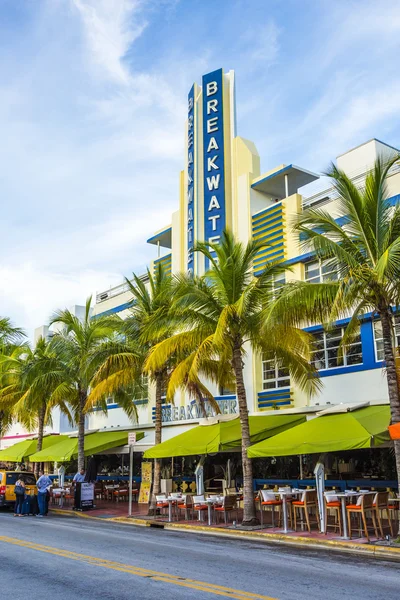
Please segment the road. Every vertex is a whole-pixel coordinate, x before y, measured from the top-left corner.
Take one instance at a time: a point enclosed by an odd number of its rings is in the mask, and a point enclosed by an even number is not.
[[[1,595],[5,598],[29,597],[29,600],[92,600],[100,598],[104,600],[209,600],[213,598],[233,598],[241,600],[381,600],[398,600],[400,596],[400,564],[364,558],[300,549],[290,549],[258,542],[235,540],[222,540],[218,538],[56,515],[43,519],[31,517],[14,519],[11,513],[0,512],[0,577]]]

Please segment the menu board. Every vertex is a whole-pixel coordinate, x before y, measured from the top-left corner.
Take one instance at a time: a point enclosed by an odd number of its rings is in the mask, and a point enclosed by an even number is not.
[[[141,482],[138,503],[142,503],[147,504],[150,502],[150,496],[152,477],[152,462],[142,462],[141,469]]]
[[[78,495],[78,507],[82,510],[86,510],[93,507],[94,501],[94,483],[81,482],[83,483],[77,483]]]

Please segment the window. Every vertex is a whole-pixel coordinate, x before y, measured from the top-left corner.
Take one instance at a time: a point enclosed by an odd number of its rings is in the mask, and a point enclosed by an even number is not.
[[[284,285],[285,285],[286,281],[285,276],[285,272],[280,274],[273,277],[271,282],[272,292],[273,298],[275,298],[277,294]]]
[[[34,474],[33,473],[19,472],[12,472],[6,474],[6,485],[15,485],[16,481],[20,478],[23,479],[26,485],[36,485],[36,478]]]
[[[148,377],[147,375],[142,374],[141,379],[142,390],[140,398],[141,399],[143,400],[148,399],[148,386],[149,382]]]
[[[263,360],[262,364],[263,372],[263,388],[264,390],[288,387],[290,386],[290,378],[289,369],[285,368],[279,364],[276,360]]]
[[[338,279],[337,268],[333,265],[331,260],[319,260],[311,262],[305,263],[305,281],[312,283],[317,283],[329,281],[334,281]]]
[[[312,354],[311,361],[317,370],[330,369],[342,366],[346,366],[362,364],[362,349],[360,332],[354,337],[352,343],[347,346],[342,352],[342,356],[339,356],[339,348],[344,332],[344,328],[337,328],[328,332],[321,331],[313,335],[314,339],[312,343]]]
[[[219,387],[219,394],[220,396],[227,395],[231,395],[236,393],[236,391],[235,386],[230,386],[232,387],[226,386],[228,387],[220,386]]]
[[[377,361],[381,361],[384,360],[383,337],[381,321],[378,320],[373,323],[374,334],[375,350],[375,356]],[[398,348],[400,345],[400,315],[394,316],[394,347]]]

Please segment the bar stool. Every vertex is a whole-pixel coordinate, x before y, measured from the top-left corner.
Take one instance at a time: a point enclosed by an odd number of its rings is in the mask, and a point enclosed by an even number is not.
[[[370,541],[367,524],[367,513],[371,514],[372,521],[376,537],[378,537],[375,515],[375,509],[373,503],[374,498],[373,494],[367,493],[363,493],[358,499],[356,504],[351,504],[346,506],[347,515],[348,523],[349,537],[351,538],[352,529],[351,526],[351,514],[359,514],[361,517],[365,535],[368,541]]]
[[[387,518],[389,526],[390,533],[393,538],[393,529],[392,522],[390,517],[389,504],[389,492],[387,491],[376,492],[373,502],[373,506],[375,509],[379,528],[382,538],[384,538],[382,523],[382,517],[384,512],[386,511]]]
[[[281,512],[282,500],[277,499],[275,493],[271,491],[265,490],[260,490],[260,514],[261,528],[263,525],[263,517],[264,507],[271,509],[272,513],[272,527],[275,527],[275,521],[274,519],[275,509],[276,505]]]
[[[310,520],[310,516],[309,511],[315,508],[316,510],[316,521],[319,528],[319,517],[317,503],[317,494],[316,490],[304,490],[300,501],[294,501],[292,502],[294,521],[294,529],[297,530],[297,511],[301,513],[304,512],[306,522],[308,531],[311,532]]]
[[[324,493],[325,507],[325,517],[326,529],[325,534],[327,534],[327,528],[331,526],[335,530],[339,529],[339,535],[342,536],[342,527],[341,508],[341,504],[338,497],[332,492],[329,491]],[[334,513],[335,520],[333,524],[328,524],[328,510]]]

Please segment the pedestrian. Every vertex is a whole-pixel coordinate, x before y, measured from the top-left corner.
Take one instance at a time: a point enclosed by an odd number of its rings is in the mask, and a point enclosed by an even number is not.
[[[46,497],[49,490],[52,484],[51,479],[41,470],[39,473],[39,478],[36,483],[38,491],[38,498],[39,512],[38,517],[44,517],[46,514]]]
[[[74,486],[74,509],[78,509],[79,507],[79,500],[80,494],[78,494],[78,488],[77,483],[81,483],[85,481],[85,468],[81,468],[75,475],[73,479],[72,485]]]
[[[14,512],[14,516],[22,517],[22,506],[25,498],[26,488],[24,479],[20,476],[18,480],[17,480],[15,484],[14,491],[16,498]]]

